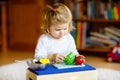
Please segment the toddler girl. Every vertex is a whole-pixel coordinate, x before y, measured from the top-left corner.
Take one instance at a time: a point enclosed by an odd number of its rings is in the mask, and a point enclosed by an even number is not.
[[[47,58],[51,61],[55,61],[53,62],[59,63],[63,62],[63,61],[65,57],[68,53],[72,52],[76,55],[78,55],[78,54],[75,44],[74,40],[70,33],[70,32],[72,29],[72,16],[71,12],[67,6],[61,3],[56,3],[54,4],[52,5],[54,6],[47,6],[45,10],[44,11],[42,23],[41,28],[42,29],[44,33],[39,37],[37,45],[35,51],[35,56],[33,56],[37,59],[42,58]]]

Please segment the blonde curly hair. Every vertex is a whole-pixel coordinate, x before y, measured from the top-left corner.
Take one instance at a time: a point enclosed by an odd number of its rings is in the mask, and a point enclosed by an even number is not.
[[[43,12],[42,19],[41,28],[43,33],[48,33],[48,32],[50,25],[57,25],[67,23],[69,23],[69,29],[68,27],[69,33],[72,29],[72,14],[68,7],[64,4],[60,3],[56,3],[54,4],[52,5],[54,6],[47,5],[44,11]]]

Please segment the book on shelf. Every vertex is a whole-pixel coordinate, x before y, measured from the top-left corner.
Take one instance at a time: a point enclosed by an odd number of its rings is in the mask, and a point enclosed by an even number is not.
[[[104,47],[106,46],[102,43],[97,41],[92,40],[88,37],[86,40],[86,47],[97,47],[95,46],[100,47]]]
[[[111,16],[110,8],[109,10],[107,7],[106,11],[106,15],[107,19],[108,20],[112,19]]]
[[[115,19],[115,15],[113,9],[114,8],[110,8],[110,11],[111,19]]]
[[[93,0],[92,1],[88,1],[87,4],[87,15],[88,19],[96,18],[95,17],[95,5]]]
[[[89,20],[91,17],[91,1],[88,1],[87,6],[87,16]]]
[[[120,43],[120,38],[119,38],[116,36],[108,32],[105,32],[106,35],[110,37],[110,39],[111,39],[119,43]]]
[[[81,43],[80,39],[81,41],[80,37],[82,33],[81,30],[82,32],[80,25],[81,27],[81,23],[79,22],[77,22],[76,25],[76,35],[75,40],[77,49],[78,48],[80,48],[80,43],[81,45],[80,41]]]
[[[71,7],[70,8],[72,12],[73,18],[76,18],[83,19],[84,15],[85,15],[84,12],[85,12],[84,7],[85,7],[84,2],[80,2],[74,1],[71,3]]]
[[[84,22],[82,28],[83,26],[83,31],[82,29],[83,33],[81,37],[82,37],[82,48],[85,48],[86,46],[86,41],[87,35],[88,23],[86,22]]]
[[[109,33],[114,35],[118,37],[120,37],[120,30],[119,32],[120,29],[111,27],[106,27],[104,30]]]
[[[118,12],[117,7],[118,6],[114,6],[113,9],[115,20],[119,20]]]
[[[97,5],[98,10],[97,8],[97,14],[98,18],[104,18],[104,15],[105,3],[104,3],[101,1],[100,0],[98,4]]]
[[[101,18],[109,20],[120,20],[120,5],[115,5],[120,3],[112,3],[111,0],[107,1],[107,3],[106,5],[106,1],[103,1],[99,0],[96,5],[96,1],[94,0],[89,0],[85,2],[83,1],[85,0],[81,1],[75,1],[75,0],[71,2],[71,7],[70,8],[72,12],[73,16],[73,18],[75,18],[82,19],[87,17],[88,19]]]
[[[76,39],[75,37],[76,47],[79,49],[84,48],[86,44],[86,40],[87,26],[87,22],[77,22],[76,25],[77,23],[76,28]]]
[[[102,47],[106,47],[104,46],[111,48],[118,44],[119,42],[120,44],[120,34],[119,36],[120,32],[120,29],[118,28],[113,27],[109,26],[110,27],[106,27],[103,29],[104,33],[96,32],[90,32],[90,36],[88,37],[86,41],[87,45],[92,45]]]
[[[112,47],[116,45],[118,43],[112,40],[99,38],[94,36],[90,36],[90,39],[96,41],[100,42],[106,45],[109,45],[109,47]]]
[[[110,39],[110,37],[104,34],[96,32],[90,32],[90,35],[94,36],[105,39]]]
[[[70,7],[71,13],[72,11],[73,18],[77,18],[78,16],[77,15],[77,11],[76,13],[77,9],[77,3],[73,2],[72,2]]]
[[[120,5],[118,5],[117,8],[119,20],[120,20]]]
[[[107,9],[104,9],[104,18],[108,20],[120,20],[120,6],[119,5],[117,6],[110,7],[109,5],[111,4],[108,4],[105,8]]]
[[[110,39],[111,39],[117,42],[118,43],[120,43],[120,34],[119,36],[120,32],[120,29],[119,28],[111,27],[106,27],[104,30],[106,35],[110,37]]]

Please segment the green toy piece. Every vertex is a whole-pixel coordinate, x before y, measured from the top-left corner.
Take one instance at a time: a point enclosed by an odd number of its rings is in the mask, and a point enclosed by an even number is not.
[[[70,52],[66,57],[64,60],[64,62],[66,65],[70,65],[74,63],[75,58],[75,54],[72,52]]]

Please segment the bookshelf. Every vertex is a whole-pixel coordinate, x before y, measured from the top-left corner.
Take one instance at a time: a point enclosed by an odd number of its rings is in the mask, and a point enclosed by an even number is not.
[[[115,43],[111,45],[104,43],[100,44],[105,46],[102,47],[97,44],[97,46],[91,43],[92,46],[86,46],[87,44],[87,40],[85,40],[89,37],[91,37],[91,32],[101,33],[106,36],[108,36],[108,35],[105,34],[109,32],[104,30],[107,28],[115,28],[120,30],[120,23],[119,25],[120,21],[120,1],[118,0],[61,0],[63,1],[58,0],[54,0],[54,2],[61,2],[65,4],[70,8],[73,15],[73,25],[74,25],[76,29],[74,33],[75,33],[74,36],[76,42],[77,48],[79,51],[83,51],[98,52],[106,52],[106,53],[110,51],[112,47],[116,46],[114,45],[120,43],[120,36],[118,36],[119,40],[119,41],[115,42],[117,41],[112,42]],[[83,27],[87,24],[88,29],[84,30],[83,30],[78,31],[78,29],[84,29],[80,27],[83,26]],[[111,40],[111,37],[113,41],[113,37],[109,36],[110,37]],[[82,38],[81,37],[84,37],[84,39]],[[120,31],[118,32],[119,34],[120,32]],[[80,46],[77,45],[82,45]],[[117,13],[116,11],[117,9]],[[78,35],[79,37],[77,37]],[[96,42],[95,40],[94,42]],[[99,43],[101,43],[100,41]]]
[[[114,30],[113,28],[119,29],[118,34],[120,33],[120,26],[119,28],[120,24],[119,25],[120,21],[120,1],[118,0],[115,1],[111,0],[71,0],[71,4],[72,4],[70,7],[73,15],[73,19],[74,23],[77,23],[73,26],[77,26],[76,29],[76,35],[81,35],[80,38],[81,37],[85,36],[86,34],[86,38],[83,39],[79,38],[79,37],[75,38],[77,46],[78,45],[78,44],[80,45],[84,43],[85,43],[84,46],[78,46],[77,47],[79,51],[84,51],[101,52],[109,52],[113,46],[114,47],[116,44],[120,43],[120,36],[117,36],[118,40],[117,42],[113,37],[110,36],[112,35],[109,35],[109,38],[111,42],[112,43],[108,44],[105,43],[107,42],[108,43],[109,40],[105,40],[107,41],[105,42],[100,42],[104,40],[103,39],[99,40],[98,41],[98,37],[99,39],[102,37],[93,35],[90,34],[93,33],[93,32],[98,34],[98,33],[108,37],[108,33],[107,35],[105,34],[109,32],[105,29],[108,28],[108,29],[111,28]],[[85,30],[87,30],[86,33],[82,33],[83,34],[79,33],[77,33],[77,31],[80,32],[84,32],[84,29],[83,29],[79,31],[77,30],[79,26],[80,27],[84,27],[84,23],[86,22],[87,24],[87,28],[89,28]],[[80,25],[78,25],[78,23],[82,24],[82,26]],[[80,40],[78,43],[78,38],[80,39]],[[88,42],[88,38],[90,38],[89,40]],[[97,40],[95,39],[96,37],[97,39]],[[90,46],[87,46],[88,45]]]

